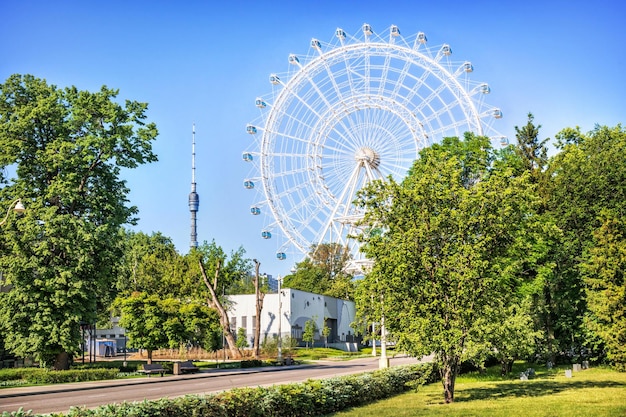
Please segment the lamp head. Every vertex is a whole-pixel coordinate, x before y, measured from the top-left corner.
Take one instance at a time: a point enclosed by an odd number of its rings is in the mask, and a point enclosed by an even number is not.
[[[13,210],[16,212],[21,213],[23,213],[25,210],[25,208],[21,200],[17,200],[17,201]]]

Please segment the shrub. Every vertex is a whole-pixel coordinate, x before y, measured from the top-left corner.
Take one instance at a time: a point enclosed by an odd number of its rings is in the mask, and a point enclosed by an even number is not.
[[[9,381],[22,381],[26,384],[51,384],[73,382],[94,381],[98,380],[115,379],[119,371],[118,369],[106,369],[98,368],[87,370],[74,370],[56,371],[40,368],[10,368],[0,373],[0,382]]]
[[[423,383],[432,377],[432,364],[423,364],[391,368],[355,375],[268,387],[248,388],[240,388],[225,392],[205,396],[193,395],[178,398],[103,406],[95,409],[72,408],[66,417],[252,417],[320,416],[385,398],[408,389],[413,385]],[[9,414],[5,417],[29,416],[29,414]],[[61,415],[52,413],[52,417]]]
[[[246,368],[261,367],[263,364],[264,363],[260,360],[254,359],[252,360],[242,360],[240,366],[242,368]]]
[[[310,380],[303,383],[288,384],[270,387],[240,388],[225,392],[206,396],[193,395],[176,398],[101,406],[95,409],[71,408],[66,417],[256,417],[320,416],[385,398],[408,389],[412,385],[421,384],[432,378],[433,369],[431,364],[416,365],[390,368],[357,375],[339,377],[323,380]],[[11,413],[3,413],[1,417],[25,417],[33,414],[21,411]],[[49,376],[57,373],[67,373],[72,371],[40,371]],[[50,414],[59,417],[63,414]],[[93,371],[111,371],[94,369]]]

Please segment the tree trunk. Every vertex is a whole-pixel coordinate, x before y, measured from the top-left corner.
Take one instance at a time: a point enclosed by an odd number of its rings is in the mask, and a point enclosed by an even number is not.
[[[217,279],[219,275],[221,264],[218,260],[216,267],[213,285],[209,282],[204,266],[201,260],[199,260],[200,269],[206,286],[210,293],[210,297],[207,301],[208,306],[217,310],[225,339],[231,354],[231,358],[238,358],[241,354],[236,346],[236,342],[230,327],[230,323],[227,312],[219,300],[215,291],[217,284]]]
[[[261,315],[265,293],[262,293],[260,289],[259,272],[260,263],[254,258],[255,266],[255,275],[254,282],[256,298],[256,306],[255,327],[253,349],[255,359],[259,359],[260,355],[260,339]]]
[[[459,358],[453,357],[444,357],[443,363],[440,372],[442,383],[444,390],[444,399],[445,403],[452,403],[454,399],[455,382],[458,371],[458,366]]]
[[[53,367],[54,370],[69,370],[70,364],[70,357],[68,353],[66,352],[61,352],[56,355],[55,360]]]
[[[152,349],[147,349],[147,364],[152,364],[152,356],[153,352]]]

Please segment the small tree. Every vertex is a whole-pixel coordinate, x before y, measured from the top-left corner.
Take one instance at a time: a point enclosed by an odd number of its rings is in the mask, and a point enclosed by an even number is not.
[[[249,347],[247,336],[246,329],[242,327],[241,327],[237,329],[236,346],[239,349],[243,349]]]
[[[306,342],[306,346],[308,349],[309,345],[309,342],[313,345],[315,334],[317,327],[314,320],[310,318],[305,324],[304,330],[303,332],[302,339]]]
[[[331,331],[330,327],[327,326],[326,321],[326,317],[324,320],[324,324],[322,330],[322,334],[324,337],[324,341],[326,349],[328,346],[328,336],[329,336]]]
[[[148,295],[145,293],[137,293],[132,296],[124,299],[119,299],[115,302],[119,305],[121,311],[121,315],[119,324],[126,329],[126,334],[129,339],[127,344],[131,347],[146,349],[148,354],[148,363],[152,363],[152,351],[168,345],[167,333],[164,329],[167,320],[166,315],[162,308],[161,301],[156,295]]]

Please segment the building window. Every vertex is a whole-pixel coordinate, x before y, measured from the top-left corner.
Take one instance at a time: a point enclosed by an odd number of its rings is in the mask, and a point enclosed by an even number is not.
[[[246,316],[242,316],[241,321],[241,327],[245,329],[247,329],[247,318]]]
[[[300,340],[302,339],[302,327],[298,325],[294,325],[291,329],[291,337],[295,339]]]

